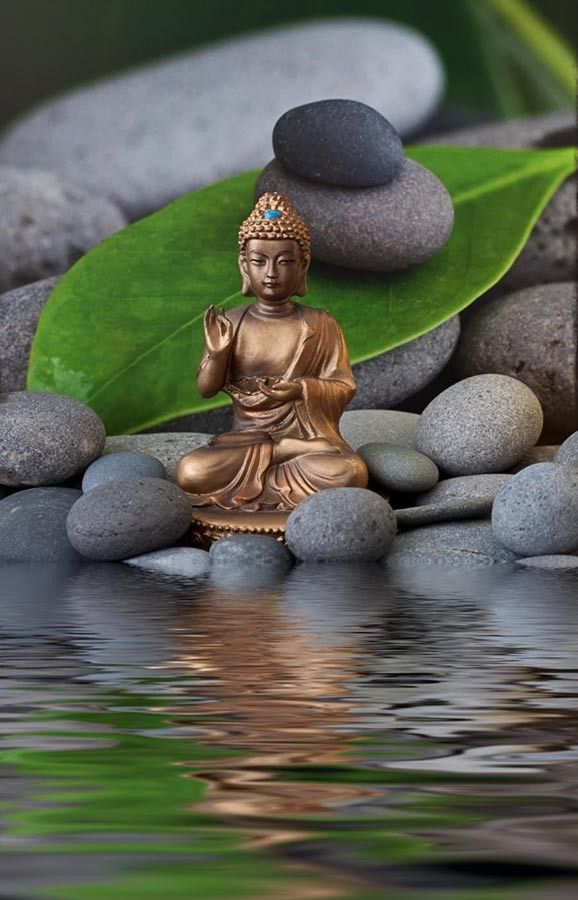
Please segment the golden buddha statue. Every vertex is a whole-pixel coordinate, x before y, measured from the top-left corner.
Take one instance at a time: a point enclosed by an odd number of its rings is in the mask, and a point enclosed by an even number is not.
[[[242,531],[281,533],[287,514],[309,495],[323,489],[346,486],[366,487],[368,477],[365,463],[345,442],[338,431],[341,414],[356,390],[343,335],[337,321],[324,310],[293,302],[292,297],[307,294],[306,278],[311,258],[309,230],[288,200],[278,193],[265,193],[239,230],[239,260],[243,296],[255,296],[255,302],[226,311],[209,307],[204,316],[205,349],[197,375],[197,387],[202,397],[212,397],[223,389],[233,400],[233,432],[214,436],[208,444],[185,455],[178,464],[177,481],[196,508],[192,517],[221,523],[214,537]],[[268,516],[275,527],[260,527]],[[251,520],[238,516],[242,513],[258,515]]]

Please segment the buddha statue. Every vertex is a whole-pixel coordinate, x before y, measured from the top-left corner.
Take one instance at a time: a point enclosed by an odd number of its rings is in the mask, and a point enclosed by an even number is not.
[[[223,390],[233,400],[233,431],[214,436],[207,445],[185,455],[178,464],[177,482],[190,498],[195,514],[219,513],[221,525],[235,513],[236,526],[225,531],[269,531],[239,518],[239,514],[277,514],[277,523],[309,495],[323,489],[346,486],[366,487],[368,476],[365,463],[345,442],[338,431],[341,414],[356,390],[343,335],[337,321],[324,310],[297,303],[291,297],[307,294],[306,279],[311,257],[309,230],[287,199],[278,193],[265,193],[239,229],[239,260],[243,296],[254,297],[254,302],[230,310],[207,308],[204,319],[205,347],[197,374],[198,393],[208,398]]]

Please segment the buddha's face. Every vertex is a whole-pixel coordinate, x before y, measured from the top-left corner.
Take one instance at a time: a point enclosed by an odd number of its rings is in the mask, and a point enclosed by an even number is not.
[[[240,271],[243,277],[243,294],[254,295],[269,302],[282,301],[294,295],[303,296],[307,292],[306,280],[307,266],[298,242],[291,239],[250,239],[245,246],[245,252],[239,256]]]

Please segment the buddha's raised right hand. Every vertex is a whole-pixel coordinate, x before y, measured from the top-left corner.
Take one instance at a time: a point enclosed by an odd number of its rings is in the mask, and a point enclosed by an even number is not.
[[[206,311],[204,317],[204,323],[205,341],[207,349],[210,355],[217,355],[230,347],[234,333],[234,328],[233,324],[226,316],[223,307],[218,313],[215,309],[214,305],[210,305]]]

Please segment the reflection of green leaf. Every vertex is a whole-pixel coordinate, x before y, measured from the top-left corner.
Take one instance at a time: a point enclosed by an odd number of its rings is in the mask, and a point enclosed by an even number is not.
[[[211,303],[231,308],[247,302],[240,296],[236,244],[237,227],[252,205],[252,190],[256,174],[249,172],[185,196],[159,212],[110,237],[85,256],[61,280],[45,308],[32,350],[28,385],[31,390],[50,390],[81,397],[102,416],[110,433],[136,431],[181,414],[222,405],[224,398],[208,401],[197,395],[194,373],[203,348],[202,312]],[[545,203],[574,166],[573,150],[523,151],[461,148],[420,147],[407,154],[435,172],[451,192],[456,210],[456,225],[447,246],[428,262],[398,275],[367,274],[326,266],[314,266],[306,302],[328,309],[342,325],[353,362],[366,359],[423,334],[463,309],[503,275],[519,252]]]

